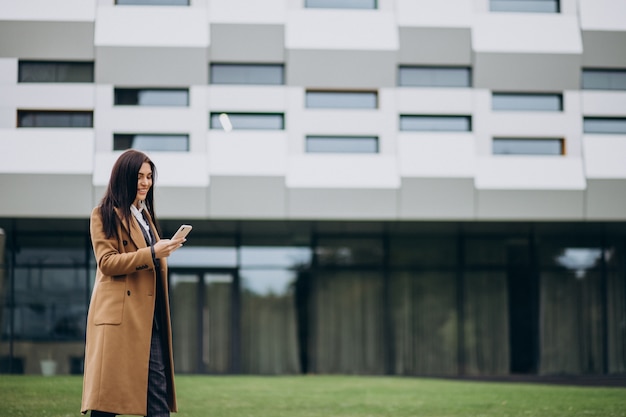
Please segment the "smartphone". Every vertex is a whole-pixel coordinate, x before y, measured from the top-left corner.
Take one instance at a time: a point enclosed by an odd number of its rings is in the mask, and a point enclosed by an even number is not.
[[[190,225],[182,224],[172,238],[173,239],[182,238],[186,237],[191,230],[192,230],[192,226]]]

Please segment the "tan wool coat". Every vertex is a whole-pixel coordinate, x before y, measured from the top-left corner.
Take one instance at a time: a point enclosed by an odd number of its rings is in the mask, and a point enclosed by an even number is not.
[[[98,268],[90,303],[87,321],[83,389],[81,411],[84,415],[89,409],[125,415],[147,415],[147,393],[151,336],[155,306],[156,274],[150,248],[146,244],[138,221],[131,215],[130,231],[118,212],[119,223],[116,236],[107,239],[104,232],[99,208],[95,208],[91,214],[90,230],[93,247]],[[169,362],[169,374],[166,370],[170,388],[168,392],[168,404],[171,412],[177,411],[174,381],[171,328],[167,284],[167,265],[165,259],[161,259],[161,275],[165,296],[163,301],[167,319],[165,326],[160,326],[164,342],[164,360]],[[157,239],[159,239],[151,217],[147,215],[148,221]]]

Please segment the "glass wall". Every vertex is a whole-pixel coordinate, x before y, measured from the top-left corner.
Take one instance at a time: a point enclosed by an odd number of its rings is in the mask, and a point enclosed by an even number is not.
[[[197,221],[186,245],[169,259],[174,352],[177,372],[221,374],[296,374],[300,373],[426,375],[431,376],[533,374],[605,374],[626,372],[626,223],[492,223],[248,221]],[[0,219],[6,242],[0,270],[0,373],[42,373],[42,361],[53,359],[57,373],[81,373],[87,308],[96,271],[85,220]],[[181,222],[177,220],[162,221],[163,235],[171,235]]]

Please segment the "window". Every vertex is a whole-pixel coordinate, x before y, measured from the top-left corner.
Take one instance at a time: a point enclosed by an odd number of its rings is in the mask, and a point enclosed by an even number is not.
[[[189,6],[189,0],[116,0],[115,3],[117,5],[166,5],[185,6]]]
[[[357,92],[335,91],[306,91],[306,108],[332,108],[369,109],[376,109],[378,106],[378,99],[377,92]]]
[[[529,94],[507,93],[493,93],[492,98],[492,109],[498,111],[563,111],[562,94]]]
[[[185,152],[189,150],[189,135],[185,134],[114,134],[114,139],[113,150],[125,150],[130,148],[145,151],[160,151]]]
[[[377,0],[305,0],[305,8],[332,8],[355,9],[377,9]]]
[[[94,66],[93,62],[64,62],[42,61],[20,61],[18,65],[18,82],[27,83],[94,83]]]
[[[527,12],[550,13],[559,13],[560,9],[559,0],[490,0],[490,11],[501,12]]]
[[[281,113],[221,113],[218,112],[210,114],[210,129],[223,129],[227,131],[234,130],[280,130],[284,129],[284,115]]]
[[[148,106],[189,106],[189,91],[186,89],[142,89],[116,88],[114,92],[115,105]]]
[[[626,118],[611,118],[589,117],[585,117],[583,121],[583,129],[584,133],[613,134],[626,134]]]
[[[451,116],[447,115],[443,116],[437,115],[400,115],[400,131],[427,131],[434,132],[438,131],[445,132],[467,132],[471,131],[471,116]]]
[[[240,84],[273,85],[284,85],[284,65],[280,64],[211,64],[210,69],[210,84]]]
[[[582,89],[605,90],[626,90],[626,70],[624,69],[616,70],[618,69],[583,69],[582,78]]]
[[[560,138],[493,138],[492,151],[494,155],[564,155],[564,141]]]
[[[28,128],[89,128],[93,127],[93,111],[42,111],[18,110],[17,118],[18,116],[17,127]]]
[[[315,136],[311,135],[306,137],[306,153],[378,153],[378,136]]]
[[[464,67],[424,67],[402,66],[399,69],[398,85],[412,87],[471,87],[471,72],[470,68]]]

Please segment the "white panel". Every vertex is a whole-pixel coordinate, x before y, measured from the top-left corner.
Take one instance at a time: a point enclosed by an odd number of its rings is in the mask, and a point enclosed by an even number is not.
[[[21,83],[10,87],[10,94],[6,95],[0,95],[0,106],[12,104],[16,108],[20,109],[71,110],[93,110],[95,105],[95,89],[93,84],[83,83],[53,84],[54,83]]]
[[[614,31],[626,32],[626,2],[613,0],[579,0],[580,8],[580,25],[583,30]]]
[[[403,178],[401,188],[399,192],[399,218],[405,220],[413,219],[418,220],[426,219],[437,220],[457,220],[462,219],[473,220],[475,215],[474,188],[473,179],[461,178]]]
[[[95,30],[95,46],[133,46],[156,47],[162,48],[175,47],[207,48],[209,41],[208,23],[205,15],[198,12],[198,8],[186,7],[156,6],[122,6],[118,7],[99,7],[97,11],[97,24]]]
[[[398,38],[394,14],[389,12],[364,10],[309,9],[289,12],[286,28],[286,45],[287,49],[340,50],[394,51],[398,49]]]
[[[464,0],[439,0],[435,2],[428,0],[396,0],[396,6],[397,22],[399,26],[415,26],[445,28],[449,27],[468,28],[471,26],[472,13],[473,12],[471,2]]]
[[[0,173],[38,174],[91,174],[93,170],[94,136],[92,129],[69,129],[57,128],[45,129],[41,128],[27,129],[0,129]]]
[[[418,88],[402,87],[395,90],[395,99],[398,112],[405,114],[437,114],[460,115],[471,115],[475,107],[474,98],[474,91],[470,89],[442,88]]]
[[[508,53],[526,53],[535,54],[539,53],[578,54],[582,53],[582,45],[576,16],[565,16],[558,14],[524,13],[488,13],[474,15],[472,30],[472,45],[477,53],[487,52]]]
[[[398,160],[400,174],[403,178],[403,187],[407,177],[434,178],[473,178],[475,173],[476,155],[474,136],[470,133],[440,133],[436,132],[408,133],[399,134],[398,141]]]
[[[267,86],[246,86],[224,85],[212,85],[207,88],[207,100],[210,111],[216,111],[283,112],[286,110],[286,100],[285,87]]]
[[[0,9],[0,20],[11,20],[34,21],[38,20],[67,22],[82,21],[93,21],[95,17],[95,0],[23,0],[17,1],[7,0],[3,0]]]
[[[155,189],[155,203],[157,214],[159,219],[171,218],[180,219],[206,219],[208,212],[208,189],[204,187],[164,186],[163,187],[160,180]]]
[[[595,135],[587,134],[583,136],[583,144],[586,176],[590,179],[626,179],[626,135]]]
[[[394,189],[398,188],[400,184],[395,157],[376,155],[332,154],[309,154],[298,156],[290,156],[288,163],[287,187],[293,188],[346,189],[350,188],[365,189],[381,189],[385,188]]]
[[[626,116],[626,91],[582,91],[582,116],[600,116],[609,117],[613,116],[624,117]]]
[[[287,171],[287,137],[285,133],[265,132],[260,131],[250,132],[233,131],[229,132],[213,131],[209,135],[209,169],[211,175],[226,176],[284,176]]]
[[[582,159],[578,158],[573,158],[545,156],[494,156],[477,158],[475,187],[480,190],[582,190],[586,187]]]
[[[208,10],[211,23],[219,22],[232,24],[243,23],[284,24],[286,17],[286,0],[266,0],[262,1],[238,0],[211,0],[209,9]]]

